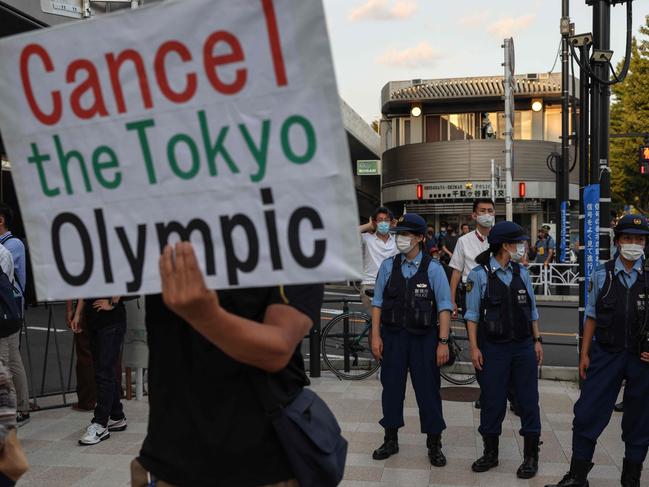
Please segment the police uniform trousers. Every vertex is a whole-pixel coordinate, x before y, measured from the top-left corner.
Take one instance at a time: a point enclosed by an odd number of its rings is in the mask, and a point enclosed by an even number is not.
[[[419,409],[421,432],[428,434],[440,434],[446,427],[443,417],[440,389],[440,375],[436,360],[438,340],[437,328],[424,335],[414,334],[403,328],[392,329],[382,326],[381,333],[383,344],[383,355],[381,371],[383,417],[379,423],[385,428],[399,428],[404,426],[403,409],[406,389],[407,375],[409,370]]]
[[[593,342],[591,348],[591,359],[587,374],[587,379],[583,382],[580,397],[574,408],[573,433],[573,457],[580,460],[591,461],[594,454],[597,439],[609,423],[622,381],[627,379],[623,397],[624,407],[622,422],[622,439],[626,446],[625,457],[632,462],[644,463],[649,445],[649,363],[642,362],[639,356],[626,351],[618,352],[609,352],[601,348],[597,342]]]
[[[499,436],[502,431],[502,423],[506,414],[508,384],[511,382],[515,391],[521,422],[520,434],[524,436],[528,434],[540,434],[541,430],[536,356],[532,339],[528,338],[523,341],[512,341],[505,343],[494,343],[487,340],[482,340],[481,350],[484,361],[481,376],[481,404],[479,433],[484,436]]]

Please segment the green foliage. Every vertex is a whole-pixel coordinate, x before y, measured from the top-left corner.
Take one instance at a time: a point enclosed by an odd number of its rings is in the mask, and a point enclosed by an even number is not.
[[[639,42],[634,38],[629,74],[623,83],[614,85],[612,89],[614,98],[611,108],[611,134],[617,134],[635,132],[649,133],[649,15],[645,20],[645,26],[640,28],[640,33],[643,37]],[[643,138],[623,138],[611,139],[610,159],[612,182],[612,192],[614,202],[620,204],[631,204],[643,212],[649,212],[649,176],[640,175],[638,161],[638,149],[643,143]]]

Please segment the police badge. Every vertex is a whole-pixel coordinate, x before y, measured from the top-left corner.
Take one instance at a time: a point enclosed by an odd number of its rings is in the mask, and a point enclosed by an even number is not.
[[[474,284],[472,280],[467,280],[466,285],[466,292],[469,293],[472,291]]]

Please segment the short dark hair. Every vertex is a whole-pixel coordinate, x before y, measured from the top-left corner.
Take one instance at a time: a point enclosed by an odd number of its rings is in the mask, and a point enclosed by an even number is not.
[[[13,222],[13,211],[10,206],[4,203],[0,203],[0,216],[4,217],[6,227],[9,228],[12,226]]]
[[[373,221],[374,219],[375,221],[379,214],[383,213],[388,215],[388,216],[391,220],[395,218],[393,214],[388,208],[384,207],[379,207],[374,210],[372,217]]]
[[[460,227],[464,227],[465,226],[470,227],[470,226],[469,224],[465,222],[466,223],[462,223],[460,226]]]
[[[489,198],[480,198],[473,201],[473,210],[471,210],[475,213],[477,209],[480,204],[490,204],[495,210],[495,204],[493,200]]]

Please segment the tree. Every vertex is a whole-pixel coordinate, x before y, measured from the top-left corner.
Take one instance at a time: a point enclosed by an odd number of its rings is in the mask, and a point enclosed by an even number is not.
[[[640,34],[645,37],[638,42],[634,37],[632,47],[632,55],[629,73],[624,82],[613,86],[614,101],[611,107],[611,134],[617,134],[635,132],[649,133],[649,16],[645,17],[645,25],[640,28]],[[617,138],[611,140],[610,160],[612,183],[612,193],[614,202],[621,204],[631,204],[644,213],[649,212],[649,176],[640,175],[638,161],[638,149],[643,143],[643,138]]]

